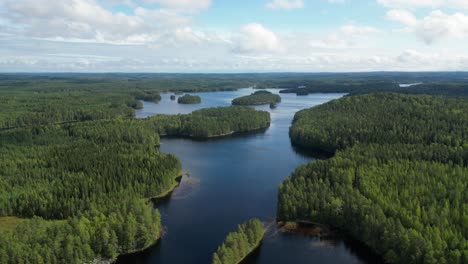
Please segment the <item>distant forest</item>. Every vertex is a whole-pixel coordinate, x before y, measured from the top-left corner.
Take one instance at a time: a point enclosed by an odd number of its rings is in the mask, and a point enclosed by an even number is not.
[[[0,129],[56,123],[72,122],[120,117],[130,117],[134,116],[134,110],[142,107],[141,103],[136,100],[159,102],[161,93],[171,91],[176,93],[185,92],[218,91],[235,90],[246,87],[292,89],[281,92],[304,93],[318,92],[337,93],[365,93],[379,91],[390,91],[403,93],[424,94],[441,94],[453,96],[468,96],[468,73],[462,72],[407,73],[389,72],[377,72],[375,73],[350,73],[334,74],[330,73],[314,74],[300,73],[250,74],[90,74],[55,73],[51,74],[0,74]],[[399,83],[415,83],[422,81],[423,85],[404,88],[397,87]],[[297,87],[304,87],[299,92]]]

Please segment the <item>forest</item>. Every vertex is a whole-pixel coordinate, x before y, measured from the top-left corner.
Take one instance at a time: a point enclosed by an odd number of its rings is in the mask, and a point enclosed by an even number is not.
[[[389,263],[468,263],[468,232],[466,213],[468,209],[468,100],[442,97],[403,95],[387,93],[349,96],[297,113],[290,131],[291,141],[304,148],[333,152],[335,156],[327,160],[321,160],[300,167],[279,186],[278,220],[301,220],[329,224],[340,229],[366,244]]]
[[[270,93],[272,92],[260,90],[255,92],[250,95],[239,97],[232,100],[232,104],[235,105],[258,105],[269,104],[273,104],[281,102],[281,97],[278,95]]]
[[[235,264],[239,263],[244,259],[254,250],[259,247],[264,235],[266,231],[261,221],[257,219],[251,219],[246,222],[238,226],[237,230],[228,234],[222,245],[218,247],[217,251],[213,255],[212,264]]]
[[[48,124],[73,122],[134,116],[134,109],[142,108],[140,100],[158,102],[160,98],[160,93],[171,92],[178,94],[185,92],[215,91],[236,90],[243,87],[293,89],[293,93],[301,86],[305,86],[308,91],[323,92],[366,93],[378,90],[393,91],[401,93],[442,94],[457,96],[467,96],[466,80],[468,74],[462,73],[435,72],[431,73],[389,73],[355,73],[341,74],[325,73],[321,74],[305,73],[224,74],[126,74],[122,73],[106,74],[74,74],[70,73],[24,74],[0,74],[0,129],[13,128]],[[411,83],[420,81],[424,84],[406,88],[399,88],[397,83]]]
[[[201,97],[196,95],[184,94],[186,95],[180,96],[177,100],[177,102],[180,104],[197,104],[201,103]]]
[[[416,94],[435,95],[458,96],[468,96],[468,85],[464,82],[442,82],[424,83],[408,87],[400,87],[398,83],[386,82],[370,82],[368,83],[359,83],[355,84],[351,83],[344,84],[326,83],[318,83],[299,88],[297,87],[280,90],[280,93],[294,93],[297,95],[306,95],[314,93],[338,93],[359,94],[363,94],[375,92],[392,92],[404,94]]]
[[[159,213],[146,198],[156,197],[172,189],[182,170],[180,162],[175,156],[158,152],[159,134],[177,136],[207,137],[254,130],[269,127],[270,113],[247,107],[224,107],[198,110],[188,115],[160,115],[144,119],[121,119],[99,120],[57,125],[49,125],[12,129],[0,131],[0,151],[2,158],[0,165],[0,222],[8,220],[10,228],[0,230],[0,259],[6,263],[60,263],[65,259],[70,263],[81,263],[95,259],[113,259],[118,255],[143,249],[155,243],[162,233]]]
[[[182,136],[198,138],[215,137],[229,135],[242,132],[249,132],[268,128],[271,121],[269,112],[255,110],[254,108],[242,106],[232,106],[230,107],[222,107],[208,108],[195,111],[190,114],[182,115],[156,115],[148,118],[154,130],[160,135],[173,136]]]
[[[93,121],[62,125],[53,125],[4,131],[0,133],[0,139],[2,162],[0,166],[0,217],[13,216],[17,217],[17,224],[1,233],[0,257],[4,263],[60,263],[65,259],[70,263],[81,263],[98,258],[112,259],[120,254],[139,250],[153,244],[160,237],[161,227],[159,214],[145,198],[157,196],[175,186],[175,180],[181,173],[181,164],[175,156],[158,152],[156,147],[159,143],[159,137],[145,121],[124,119]]]

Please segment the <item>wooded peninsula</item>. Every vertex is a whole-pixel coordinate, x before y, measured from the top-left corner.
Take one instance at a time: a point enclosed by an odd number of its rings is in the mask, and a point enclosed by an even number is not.
[[[331,225],[345,231],[371,248],[389,263],[468,263],[466,216],[468,195],[468,133],[468,100],[429,96],[413,96],[385,93],[357,96],[349,96],[297,113],[290,131],[291,140],[295,144],[306,148],[336,153],[333,158],[310,163],[299,168],[279,187],[278,220],[304,220]]]
[[[253,251],[259,247],[262,240],[266,231],[261,221],[257,219],[252,219],[238,226],[238,229],[234,232],[229,233],[226,238],[222,245],[218,247],[217,251],[213,255],[212,264],[237,264],[241,262]]]

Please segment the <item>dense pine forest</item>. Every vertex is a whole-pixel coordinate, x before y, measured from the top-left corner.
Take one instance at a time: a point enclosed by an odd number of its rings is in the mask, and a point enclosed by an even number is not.
[[[81,263],[97,258],[114,258],[119,254],[141,249],[153,244],[160,237],[161,227],[159,213],[144,198],[157,196],[173,187],[176,179],[181,173],[181,165],[177,158],[171,155],[159,153],[156,148],[159,143],[159,138],[149,126],[138,120],[114,120],[110,121],[92,121],[61,126],[55,125],[4,131],[0,135],[0,139],[2,162],[0,166],[0,216],[15,216],[12,221],[16,221],[9,230],[2,230],[0,237],[0,258],[3,263],[61,263],[64,259],[69,263]]]
[[[5,130],[0,133],[0,152],[3,160],[0,166],[0,223],[9,222],[10,228],[0,230],[0,259],[6,263],[60,263],[66,259],[68,263],[81,263],[97,258],[112,259],[120,254],[142,249],[151,245],[160,237],[161,227],[159,212],[144,198],[156,197],[172,189],[176,183],[175,179],[181,174],[181,165],[176,157],[158,152],[159,133],[168,135],[206,137],[255,130],[268,127],[270,120],[269,113],[246,107],[225,107],[199,110],[189,115],[163,115],[141,120],[127,119],[100,120],[58,125],[51,125]]]
[[[232,102],[233,105],[258,105],[269,104],[273,104],[281,102],[281,97],[268,91],[264,91],[260,90],[262,91],[257,91],[249,95],[233,99]]]
[[[156,115],[149,118],[154,128],[160,135],[175,136],[184,136],[197,138],[214,137],[228,135],[241,132],[249,132],[268,128],[271,122],[269,112],[255,110],[254,108],[241,106],[232,106],[230,107],[224,107],[208,108],[195,111],[190,114],[182,115]]]
[[[201,97],[196,95],[195,95],[186,94],[178,98],[177,102],[180,104],[197,104],[201,103]]]
[[[266,230],[265,229],[261,221],[257,219],[251,219],[243,224],[239,225],[237,230],[228,234],[225,240],[221,246],[217,250],[213,255],[212,264],[235,264],[239,263],[260,245]]]
[[[279,188],[278,220],[304,220],[332,225],[341,229],[363,242],[382,256],[389,263],[468,263],[468,248],[466,218],[468,195],[468,100],[426,96],[413,96],[383,93],[346,97],[297,113],[290,133],[293,143],[308,148],[337,153],[333,158],[312,163],[298,168]]]

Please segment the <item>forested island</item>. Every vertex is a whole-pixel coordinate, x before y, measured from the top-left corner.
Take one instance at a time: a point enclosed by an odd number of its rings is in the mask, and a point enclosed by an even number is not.
[[[279,95],[273,94],[271,92],[261,90],[263,91],[257,91],[248,96],[244,96],[237,98],[233,99],[232,104],[235,105],[256,105],[271,104],[275,104],[281,102],[281,98]]]
[[[235,264],[239,263],[244,259],[252,252],[259,247],[262,240],[266,231],[261,221],[257,219],[251,219],[243,224],[239,225],[237,231],[229,233],[222,245],[218,247],[217,251],[213,255],[212,264]]]
[[[230,135],[235,133],[255,131],[268,128],[271,122],[270,115],[267,111],[258,111],[251,107],[237,106],[225,107],[208,108],[195,111],[190,114],[182,115],[156,115],[148,118],[155,131],[161,135],[174,136],[182,136],[198,138],[216,137]]]
[[[328,224],[337,227],[363,242],[390,263],[468,263],[467,249],[466,206],[468,190],[468,136],[468,102],[464,99],[455,99],[427,96],[414,96],[383,93],[345,97],[314,108],[301,111],[296,114],[290,133],[293,143],[305,148],[337,153],[332,159],[318,161],[300,167],[279,187],[278,220],[292,221],[297,220]]]
[[[201,97],[199,96],[187,94],[185,94],[177,99],[177,102],[180,104],[197,104],[201,103]]]

